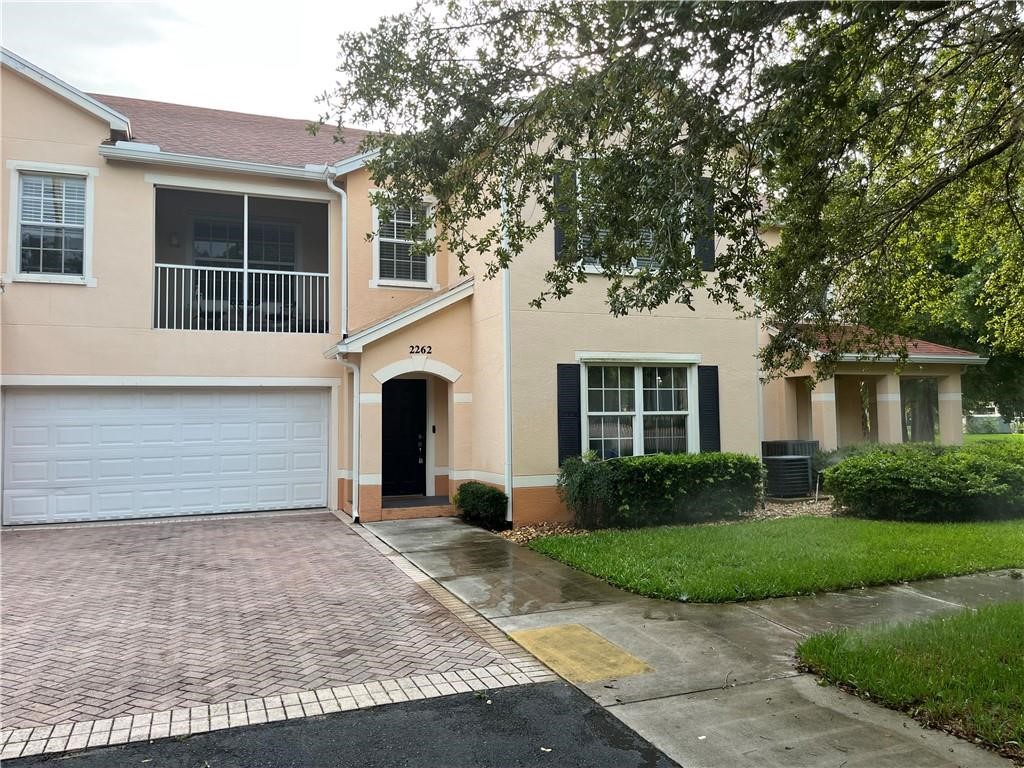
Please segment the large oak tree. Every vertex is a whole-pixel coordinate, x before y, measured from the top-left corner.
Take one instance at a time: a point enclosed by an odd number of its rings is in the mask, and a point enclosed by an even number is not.
[[[559,300],[589,276],[583,261],[599,264],[607,281],[610,312],[624,314],[692,300],[701,291],[743,313],[754,311],[779,332],[762,354],[765,370],[778,372],[801,364],[809,344],[824,338],[832,345],[821,369],[856,344],[887,352],[893,335],[935,328],[1001,356],[1024,356],[1024,13],[1017,2],[614,2],[436,1],[379,22],[370,32],[342,34],[338,87],[326,100],[339,123],[380,126],[364,148],[380,150],[370,169],[383,184],[382,203],[411,203],[429,189],[437,198],[436,229],[458,259],[478,250],[490,254],[492,272],[508,265],[553,220],[563,234],[563,257],[552,264],[540,302]],[[720,243],[715,272],[702,271],[693,235],[708,228],[706,176],[713,180],[714,229]],[[877,332],[855,340],[837,326],[866,326]],[[763,235],[774,228],[782,235],[770,248]],[[484,230],[469,223],[480,219],[495,222]]]

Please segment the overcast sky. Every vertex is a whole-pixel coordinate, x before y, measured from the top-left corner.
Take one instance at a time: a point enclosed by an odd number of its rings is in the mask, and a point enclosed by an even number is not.
[[[81,90],[286,117],[312,119],[320,113],[314,97],[334,85],[338,34],[344,31],[370,28],[378,17],[410,9],[413,0],[183,0],[119,2],[61,2],[0,0],[0,39],[4,46]]]

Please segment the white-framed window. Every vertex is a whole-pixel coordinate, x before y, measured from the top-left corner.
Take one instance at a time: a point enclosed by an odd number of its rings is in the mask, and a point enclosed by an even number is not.
[[[373,211],[373,227],[375,234],[373,242],[374,271],[371,286],[388,286],[437,289],[435,257],[424,253],[415,253],[415,246],[418,242],[413,233],[414,228],[422,223],[429,214],[429,203],[425,202],[418,206],[397,208],[387,217],[382,216],[375,205]]]
[[[11,225],[9,237],[9,278],[16,281],[65,283],[95,286],[92,276],[92,220],[93,178],[98,170],[93,168],[15,161],[9,161],[7,165],[11,172]]]
[[[582,380],[584,410],[583,427],[584,449],[594,451],[603,459],[658,453],[685,453],[699,451],[699,436],[696,423],[696,365],[673,363],[619,363],[613,362],[586,363]]]
[[[585,214],[584,193],[582,176],[586,168],[586,160],[576,164],[576,169],[571,172],[572,183],[575,187],[575,196],[580,203],[578,220],[580,245],[584,248],[589,249],[591,240],[595,237],[600,238],[607,237],[608,230],[598,228],[591,233],[588,229]],[[650,254],[653,249],[654,231],[647,227],[638,227],[634,245],[640,254],[632,259],[632,270],[637,271],[643,269],[656,269],[658,265],[657,259]],[[584,256],[579,260],[588,274],[604,274],[598,257],[592,256]]]

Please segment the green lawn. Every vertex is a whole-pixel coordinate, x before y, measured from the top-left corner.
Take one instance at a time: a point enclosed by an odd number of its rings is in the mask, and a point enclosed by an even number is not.
[[[1017,441],[1024,442],[1024,433],[1019,434],[964,434],[964,443],[967,445],[980,442],[997,441]]]
[[[552,536],[531,541],[531,548],[632,592],[665,599],[699,602],[722,602],[801,594],[1006,568],[1024,566],[1024,520],[978,523],[902,523],[839,518],[799,517],[795,518],[717,525],[598,531],[578,536]]]
[[[798,648],[798,656],[805,665],[828,680],[853,689],[891,707],[903,710],[929,724],[945,728],[968,738],[979,738],[1015,757],[1024,757],[1024,644],[1024,603],[1008,603],[902,625],[825,633],[807,639]]]

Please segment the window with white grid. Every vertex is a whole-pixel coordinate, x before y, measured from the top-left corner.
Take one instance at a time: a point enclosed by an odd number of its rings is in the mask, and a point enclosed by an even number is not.
[[[622,456],[663,453],[684,453],[690,451],[691,377],[693,365],[600,365],[588,364],[586,372],[586,415],[587,447],[604,459]]]
[[[592,366],[587,369],[587,420],[589,448],[605,459],[634,455],[634,419],[636,408],[635,393],[635,371],[633,366]]]
[[[427,206],[397,208],[386,222],[382,216],[377,235],[378,275],[380,279],[419,282],[428,283],[428,254],[414,252],[414,247],[418,241],[414,236],[413,231],[417,225],[421,224],[427,215]]]
[[[86,210],[86,177],[33,173],[20,173],[19,178],[19,241],[20,249],[19,272],[27,274],[84,276]]]

